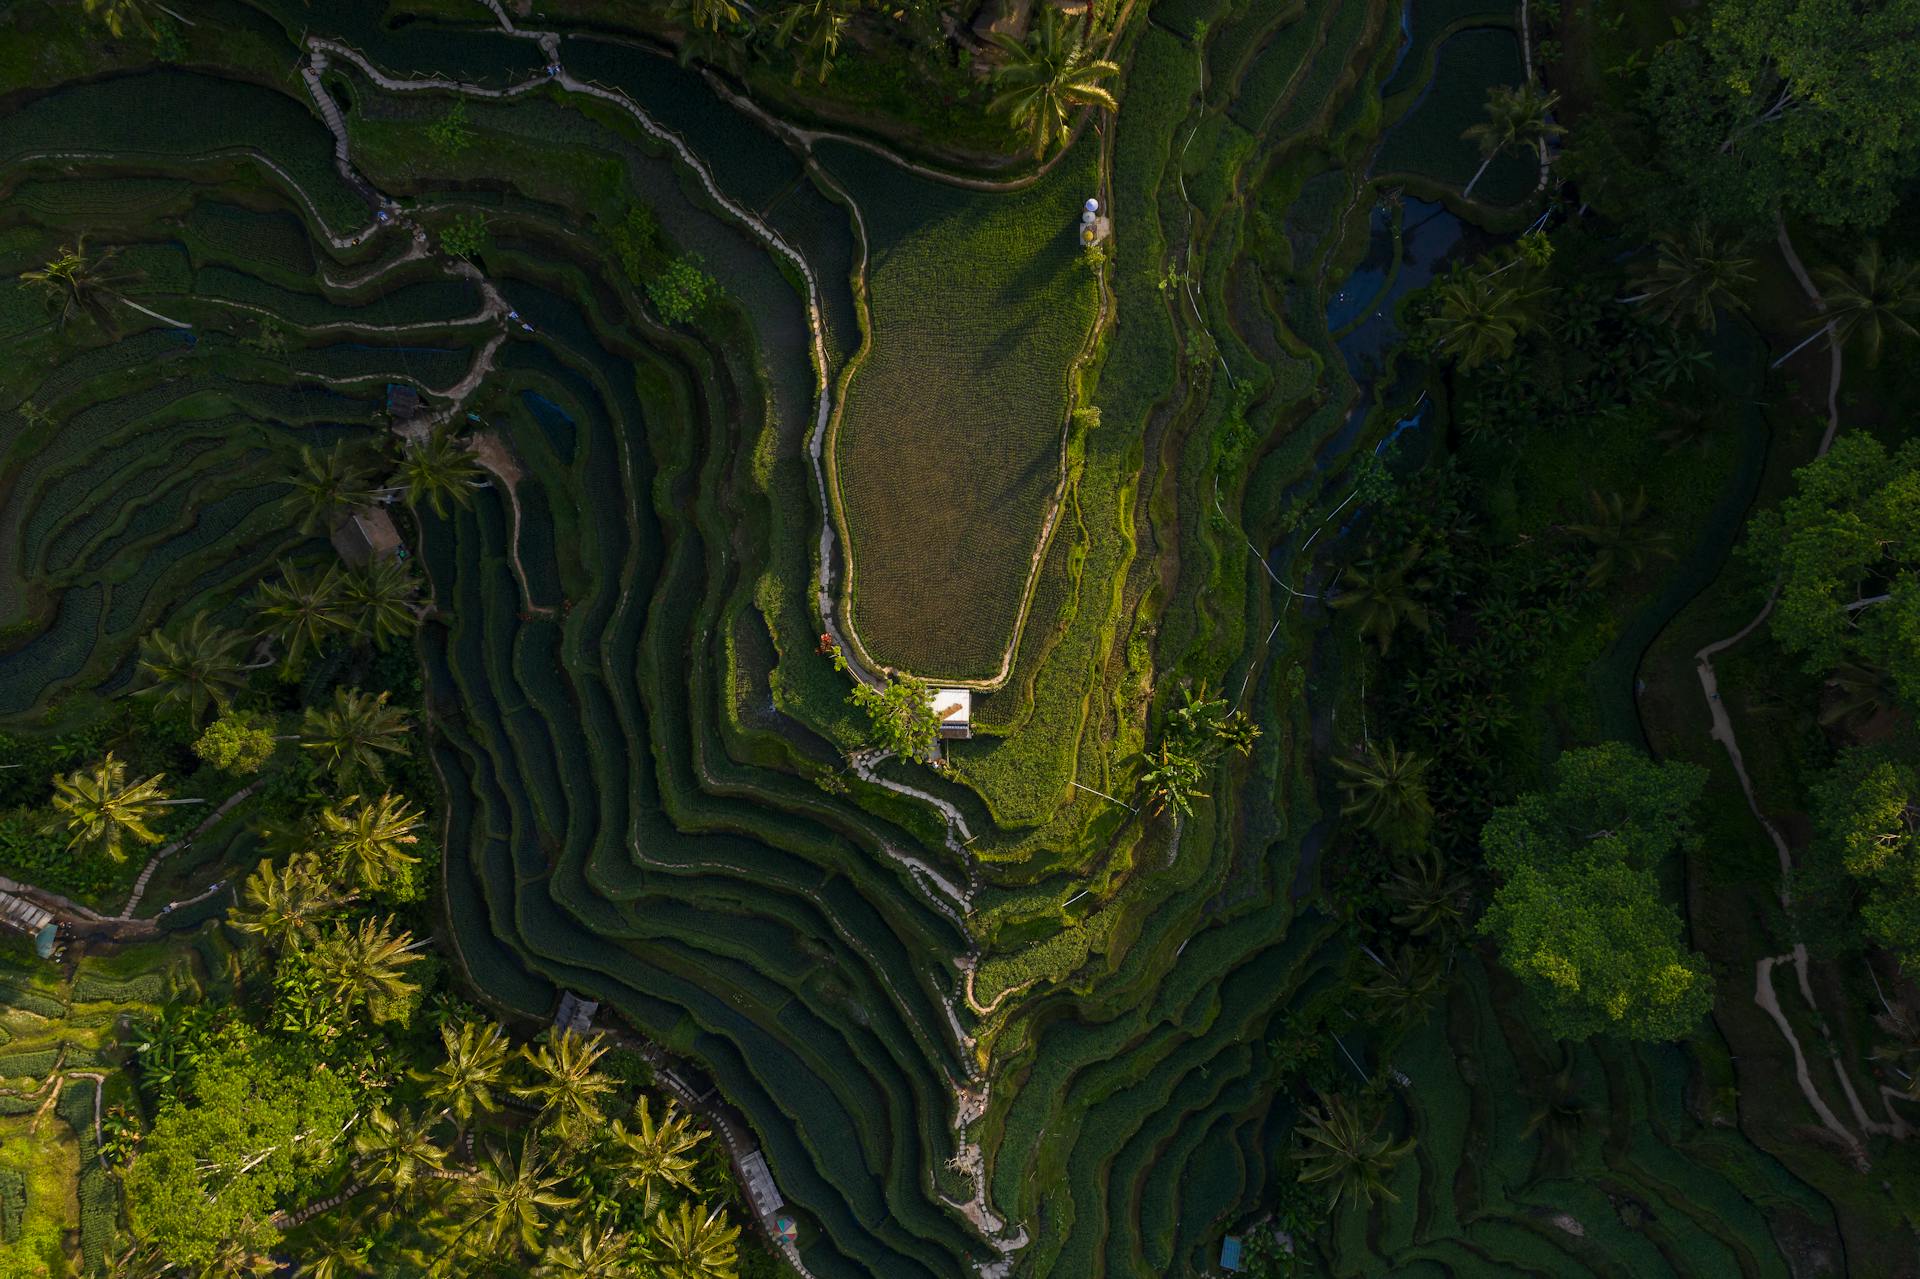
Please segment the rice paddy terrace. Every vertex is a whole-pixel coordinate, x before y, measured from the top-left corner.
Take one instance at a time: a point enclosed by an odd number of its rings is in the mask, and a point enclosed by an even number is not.
[[[1134,6],[1111,52],[1126,67],[1123,109],[1039,172],[956,173],[858,137],[783,122],[627,32],[469,4],[200,0],[181,56],[163,66],[125,41],[72,66],[65,8],[14,12],[0,114],[0,434],[0,716],[36,728],[127,685],[139,636],[171,617],[229,608],[280,560],[325,550],[275,514],[301,446],[380,433],[388,384],[417,386],[431,411],[478,426],[512,462],[469,506],[418,518],[432,605],[418,648],[445,808],[445,928],[471,985],[502,1010],[544,1018],[562,989],[597,997],[642,1033],[702,1064],[762,1142],[819,1279],[1197,1274],[1280,1180],[1295,1110],[1276,1084],[1310,1048],[1374,1065],[1378,1046],[1327,1002],[1348,953],[1315,881],[1335,799],[1321,767],[1341,660],[1300,600],[1357,474],[1401,414],[1392,303],[1460,249],[1529,222],[1536,166],[1503,158],[1461,199],[1479,157],[1458,137],[1490,85],[1520,77],[1515,11],[1498,0],[1175,0]],[[1729,1068],[1678,1048],[1555,1046],[1498,974],[1477,966],[1394,1056],[1402,1117],[1421,1140],[1377,1209],[1342,1211],[1329,1242],[1337,1274],[1778,1275],[1835,1230],[1828,1201],[1728,1124],[1704,1124],[1685,1096]],[[867,665],[975,683],[974,732],[940,774],[890,758],[842,769],[866,734],[821,643],[823,625]],[[1172,670],[1222,691],[1264,730],[1250,761],[1217,778],[1191,818],[1145,822],[1129,805]],[[80,235],[121,273],[114,331],[58,360],[47,313],[16,277]],[[671,323],[621,269],[613,231],[638,206],[722,284],[724,300],[698,327]],[[1551,1152],[1529,1092],[1564,1063],[1568,1105],[1600,1117]],[[1110,269],[1088,271],[1074,241],[1087,195],[1112,215]],[[469,262],[436,250],[442,233],[478,214],[488,242]],[[471,140],[440,146],[431,130],[459,103]]]

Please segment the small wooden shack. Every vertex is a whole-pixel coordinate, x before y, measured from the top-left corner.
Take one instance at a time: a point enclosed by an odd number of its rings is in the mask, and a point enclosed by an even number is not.
[[[330,540],[343,561],[351,567],[359,568],[380,559],[390,558],[399,553],[403,544],[400,535],[389,512],[384,508],[376,506],[355,507],[332,528]]]

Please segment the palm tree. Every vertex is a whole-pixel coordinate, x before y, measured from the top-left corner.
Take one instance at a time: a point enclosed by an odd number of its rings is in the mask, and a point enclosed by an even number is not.
[[[299,472],[291,481],[291,490],[283,500],[293,513],[298,531],[305,534],[324,534],[330,531],[338,514],[353,507],[373,504],[380,497],[368,468],[349,454],[347,443],[343,440],[324,453],[303,445],[300,450],[301,464]]]
[[[1413,848],[1423,841],[1433,821],[1433,810],[1425,775],[1430,762],[1413,751],[1401,751],[1390,741],[1384,747],[1370,743],[1358,760],[1334,756],[1333,765],[1344,775],[1339,784],[1345,798],[1341,815],[1357,817],[1361,824],[1393,848]]]
[[[1150,815],[1157,815],[1169,806],[1178,814],[1183,816],[1192,814],[1192,800],[1208,797],[1208,793],[1198,789],[1206,773],[1200,760],[1182,751],[1175,751],[1164,738],[1156,755],[1148,754],[1149,770],[1142,776],[1140,785],[1147,795]]]
[[[142,640],[139,667],[154,683],[142,691],[157,693],[162,701],[185,703],[195,727],[210,704],[224,711],[230,704],[232,695],[244,685],[246,670],[237,653],[246,640],[239,632],[215,625],[204,611],[195,614],[176,637],[156,629]]]
[[[1496,278],[1480,272],[1455,270],[1433,286],[1437,306],[1428,322],[1434,352],[1453,359],[1464,372],[1491,361],[1503,361],[1512,357],[1517,341],[1531,329],[1535,320],[1533,303],[1540,293],[1523,272],[1515,277]]]
[[[130,837],[141,844],[158,844],[164,838],[149,825],[161,815],[160,810],[173,804],[201,802],[197,800],[170,800],[162,785],[165,776],[161,773],[129,784],[125,764],[110,752],[90,770],[82,769],[53,779],[54,793],[50,802],[55,814],[45,826],[49,834],[64,828],[69,834],[68,849],[78,852],[101,853],[118,862],[124,855],[124,839]]]
[[[384,690],[376,696],[343,687],[336,689],[332,705],[326,708],[308,707],[303,718],[302,746],[324,752],[324,764],[336,774],[369,773],[377,777],[382,772],[382,754],[404,752],[408,726],[406,712],[388,705],[389,693]]]
[[[1830,267],[1813,272],[1827,309],[1815,322],[1820,328],[1832,323],[1835,342],[1843,346],[1858,337],[1868,367],[1877,365],[1886,334],[1912,339],[1920,334],[1909,317],[1920,311],[1920,263],[1909,261],[1884,262],[1877,242],[1870,241],[1861,248],[1852,273]]]
[[[471,502],[473,488],[481,482],[482,471],[468,445],[457,439],[452,428],[444,424],[434,428],[427,438],[410,445],[401,460],[395,483],[406,491],[406,503],[415,507],[424,499],[437,517],[445,518],[449,512],[449,499],[453,505],[464,506]]]
[[[131,273],[107,271],[106,266],[117,255],[117,250],[110,250],[88,257],[83,236],[72,245],[63,246],[41,268],[21,273],[20,280],[42,287],[62,307],[57,321],[62,329],[77,312],[91,315],[103,328],[111,331],[115,328],[109,304],[121,297],[116,288],[135,279]]]
[[[1360,636],[1373,636],[1382,655],[1388,651],[1393,634],[1403,622],[1424,634],[1429,627],[1429,613],[1419,597],[1434,586],[1431,577],[1409,577],[1423,554],[1418,544],[1408,547],[1398,560],[1383,565],[1373,561],[1347,569],[1340,594],[1329,602],[1332,609],[1355,609]]]
[[[1647,513],[1647,498],[1643,487],[1630,502],[1617,491],[1604,496],[1596,491],[1589,492],[1595,517],[1593,522],[1568,526],[1568,531],[1588,541],[1596,552],[1587,574],[1588,584],[1596,587],[1604,583],[1623,562],[1634,572],[1641,571],[1651,558],[1674,559],[1668,534],[1647,529],[1642,525]]]
[[[1341,1095],[1321,1096],[1322,1108],[1309,1113],[1305,1121],[1294,1129],[1296,1137],[1306,1148],[1293,1150],[1292,1158],[1301,1161],[1300,1182],[1328,1182],[1330,1211],[1344,1199],[1370,1206],[1378,1196],[1397,1203],[1399,1197],[1385,1184],[1393,1168],[1416,1144],[1412,1137],[1397,1145],[1389,1138],[1375,1136],[1382,1117],[1365,1120]]]
[[[703,1203],[697,1211],[689,1200],[681,1200],[675,1214],[669,1215],[664,1209],[656,1212],[647,1245],[650,1258],[658,1268],[661,1279],[732,1279],[737,1265],[737,1241],[740,1227],[728,1224],[723,1207],[709,1208]]]
[[[355,794],[321,810],[318,820],[327,853],[333,860],[333,870],[352,882],[371,889],[377,888],[403,867],[418,859],[406,849],[419,842],[416,833],[424,823],[421,811],[410,807],[404,798],[388,792],[376,800],[363,801]]]
[[[1450,936],[1463,931],[1472,898],[1472,880],[1465,872],[1449,868],[1439,854],[1428,848],[1417,854],[1393,873],[1384,886],[1387,904],[1394,909],[1390,921],[1417,937],[1435,934]]]
[[[780,21],[774,29],[773,42],[777,48],[794,47],[796,53],[793,83],[798,84],[811,67],[818,83],[824,84],[834,67],[843,29],[851,14],[844,0],[791,0],[781,11]]]
[[[309,650],[319,651],[332,636],[353,630],[344,606],[341,577],[337,568],[331,565],[322,570],[304,571],[282,562],[279,566],[279,581],[261,583],[254,607],[262,630],[284,648],[283,668],[292,672]]]
[[[382,649],[390,639],[411,635],[418,621],[412,604],[419,584],[405,562],[395,558],[379,558],[358,570],[346,573],[342,590],[342,605],[349,616],[358,616],[358,632]]]
[[[656,1123],[651,1114],[649,1100],[644,1094],[634,1108],[635,1127],[631,1130],[620,1120],[612,1125],[612,1162],[629,1184],[638,1186],[642,1194],[642,1213],[653,1213],[662,1190],[675,1189],[691,1194],[696,1190],[694,1179],[695,1160],[688,1155],[708,1134],[693,1128],[690,1121],[670,1101],[662,1118]]]
[[[321,920],[352,899],[325,877],[316,858],[307,854],[293,857],[277,868],[271,860],[263,858],[243,886],[243,905],[231,916],[234,927],[266,938],[275,948],[304,945],[316,937]]]
[[[422,1174],[443,1169],[448,1153],[431,1138],[435,1121],[427,1116],[403,1111],[397,1116],[382,1107],[375,1107],[356,1134],[353,1144],[366,1180],[373,1184],[389,1187],[398,1194],[405,1195],[414,1188]]]
[[[381,921],[368,918],[354,928],[339,922],[313,945],[310,955],[311,967],[331,994],[347,1006],[366,1003],[376,1022],[390,1020],[398,1006],[419,989],[405,974],[406,968],[424,957],[411,950],[413,939],[410,931],[395,931],[391,918]]]
[[[462,1132],[474,1117],[496,1110],[495,1090],[504,1087],[510,1048],[506,1035],[498,1024],[467,1021],[456,1027],[449,1022],[439,1027],[446,1056],[432,1071],[415,1077],[426,1083],[425,1096],[443,1108],[441,1114],[452,1117]]]
[[[995,74],[995,82],[1003,88],[989,103],[990,111],[1006,114],[1015,128],[1031,137],[1035,159],[1043,156],[1056,139],[1066,139],[1070,112],[1078,106],[1116,112],[1118,104],[1112,93],[1097,82],[1119,74],[1118,63],[1093,59],[1079,34],[1065,35],[1059,12],[1051,5],[1042,6],[1040,23],[1024,44],[1006,32],[993,37],[1008,58]]]
[[[669,7],[669,16],[692,27],[695,33],[718,34],[722,26],[735,26],[741,21],[740,8],[731,0],[673,0]]]
[[[1676,327],[1684,320],[1705,331],[1716,330],[1719,306],[1744,310],[1745,304],[1737,292],[1754,281],[1749,271],[1753,260],[1723,248],[1705,222],[1699,222],[1686,232],[1664,232],[1658,237],[1654,261],[1636,275],[1634,283],[1639,292],[1632,300],[1642,303],[1663,322]]]
[[[521,1054],[535,1069],[536,1078],[521,1091],[530,1099],[541,1103],[540,1119],[554,1124],[564,1139],[570,1142],[589,1136],[595,1126],[604,1122],[598,1100],[614,1090],[615,1080],[594,1068],[611,1046],[599,1036],[584,1035],[564,1029],[538,1048],[522,1047]]]
[[[1416,1022],[1441,986],[1444,972],[1440,956],[1433,948],[1419,948],[1403,944],[1391,950],[1385,961],[1375,961],[1363,980],[1356,985],[1357,993],[1380,1011],[1389,1022],[1403,1024]]]
[[[583,1224],[577,1233],[548,1245],[541,1255],[541,1263],[534,1273],[542,1279],[630,1279],[638,1274],[633,1262],[635,1242],[631,1235],[612,1226]]]
[[[146,12],[146,0],[83,0],[83,9],[88,16],[99,18],[113,37],[122,38],[132,29],[151,35],[154,30],[152,21]]]
[[[540,1155],[537,1142],[529,1138],[514,1159],[497,1150],[491,1150],[475,1176],[461,1184],[459,1199],[466,1209],[461,1235],[475,1234],[484,1253],[493,1256],[516,1250],[537,1251],[552,1211],[571,1207],[578,1200],[558,1192],[564,1178],[550,1172]]]
[[[1466,199],[1493,161],[1508,150],[1537,150],[1540,157],[1543,185],[1547,166],[1546,144],[1564,133],[1564,129],[1550,120],[1550,113],[1558,101],[1558,93],[1543,93],[1536,83],[1530,81],[1520,86],[1493,86],[1489,88],[1485,104],[1486,119],[1471,126],[1461,134],[1463,139],[1475,142],[1484,160],[1461,193]]]

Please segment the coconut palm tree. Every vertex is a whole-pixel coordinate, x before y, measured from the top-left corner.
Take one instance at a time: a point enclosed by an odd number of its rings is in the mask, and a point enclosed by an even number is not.
[[[642,1213],[655,1212],[661,1191],[676,1189],[691,1194],[695,1192],[694,1172],[697,1162],[689,1155],[708,1134],[692,1127],[691,1121],[670,1102],[658,1123],[651,1115],[649,1099],[643,1094],[633,1110],[635,1126],[631,1129],[617,1119],[611,1128],[610,1159],[627,1183],[638,1187],[642,1195]]]
[[[315,938],[322,920],[353,898],[327,879],[314,855],[298,855],[278,866],[264,857],[246,881],[242,894],[242,904],[230,916],[234,927],[263,937],[275,948],[304,945]]]
[[[716,1206],[710,1209],[703,1203],[697,1210],[689,1200],[681,1200],[674,1215],[660,1209],[655,1215],[646,1247],[662,1279],[732,1279],[736,1269],[739,1227],[728,1223],[723,1207]]]
[[[139,668],[153,682],[141,692],[155,693],[162,701],[184,703],[196,728],[209,705],[226,710],[234,694],[244,685],[247,668],[239,657],[246,638],[236,631],[216,625],[204,611],[195,614],[176,635],[155,629],[142,640]]]
[[[461,1184],[458,1200],[464,1210],[461,1237],[475,1240],[485,1255],[498,1256],[516,1251],[537,1252],[552,1213],[573,1206],[578,1200],[559,1192],[563,1177],[552,1172],[541,1156],[537,1141],[528,1139],[513,1158],[498,1150],[490,1150],[475,1175]]]
[[[452,1118],[462,1132],[476,1116],[490,1113],[498,1108],[494,1092],[504,1088],[511,1046],[499,1024],[467,1021],[456,1026],[448,1022],[439,1027],[446,1056],[431,1071],[414,1076],[426,1084],[426,1099],[442,1107],[441,1114]]]
[[[416,1186],[423,1175],[443,1169],[448,1153],[433,1140],[432,1133],[436,1120],[426,1115],[402,1111],[397,1115],[382,1107],[375,1107],[355,1135],[353,1146],[360,1159],[359,1172],[370,1184],[388,1187],[403,1197]]]
[[[383,921],[367,918],[354,929],[341,921],[314,943],[310,951],[310,964],[330,994],[347,1006],[365,1003],[376,1022],[391,1020],[397,1007],[417,991],[417,985],[405,975],[406,968],[424,957],[411,950],[413,939],[409,931],[395,929],[391,918]]]
[[[279,643],[284,651],[282,669],[292,672],[309,651],[319,651],[332,637],[350,632],[353,628],[343,600],[340,570],[331,565],[321,570],[302,570],[281,562],[278,581],[262,582],[255,598],[255,610],[261,630]]]
[[[691,27],[696,34],[718,35],[722,27],[736,27],[741,21],[741,9],[731,0],[673,0],[668,8],[669,16],[676,21]]]
[[[1429,761],[1413,751],[1401,751],[1393,742],[1370,744],[1357,760],[1335,756],[1332,762],[1343,775],[1339,783],[1345,798],[1341,813],[1353,817],[1390,847],[1405,849],[1419,846],[1432,824],[1433,812],[1426,776]]]
[[[69,832],[68,848],[73,851],[103,854],[116,861],[123,859],[126,838],[148,845],[160,843],[164,837],[150,827],[164,808],[174,804],[201,802],[197,800],[170,800],[162,785],[165,776],[161,773],[129,784],[125,764],[109,752],[96,766],[53,778],[54,793],[50,802],[55,814],[46,824],[47,833]]]
[[[1489,88],[1485,104],[1486,119],[1471,126],[1462,133],[1462,138],[1475,143],[1483,157],[1483,161],[1461,193],[1466,199],[1495,159],[1510,150],[1535,150],[1539,153],[1543,185],[1547,166],[1546,144],[1564,133],[1564,129],[1548,117],[1558,101],[1558,93],[1543,92],[1536,83],[1530,81],[1520,86],[1493,86]]]
[[[133,31],[151,35],[154,31],[153,21],[147,13],[147,0],[83,0],[83,9],[87,16],[101,20],[111,35],[118,39]]]
[[[452,428],[444,424],[434,428],[427,438],[410,444],[402,457],[394,482],[405,491],[405,502],[416,507],[424,500],[437,517],[447,517],[451,505],[464,506],[471,503],[473,489],[482,482],[482,470],[468,445],[457,438]]]
[[[21,273],[21,281],[41,287],[61,308],[57,323],[63,328],[77,314],[89,314],[105,329],[112,331],[115,327],[109,304],[121,298],[117,288],[136,278],[130,273],[110,271],[106,268],[119,251],[109,250],[89,256],[82,236],[73,245],[63,246],[40,268]]]
[[[373,695],[344,687],[336,689],[332,704],[326,708],[308,707],[303,716],[302,746],[323,753],[323,762],[335,775],[365,773],[378,777],[382,771],[382,754],[403,753],[408,723],[405,711],[388,705],[389,692]]]
[[[1078,33],[1068,34],[1055,6],[1041,6],[1041,20],[1024,43],[1003,32],[993,37],[1007,58],[993,76],[1001,91],[989,102],[989,110],[1007,115],[1015,128],[1029,135],[1036,159],[1044,155],[1056,139],[1064,140],[1069,132],[1068,119],[1074,107],[1116,111],[1119,103],[1099,82],[1119,74],[1118,63],[1094,59]]]
[[[418,581],[405,562],[395,558],[381,558],[345,575],[341,592],[342,606],[348,616],[358,618],[358,633],[380,648],[385,648],[390,639],[411,636],[418,622],[413,602],[418,589]]]
[[[1464,372],[1512,357],[1518,340],[1532,328],[1536,318],[1533,304],[1540,294],[1524,271],[1502,278],[1468,270],[1455,270],[1432,286],[1436,306],[1427,324],[1435,354],[1454,360]]]
[[[612,1226],[583,1223],[575,1233],[549,1243],[541,1255],[540,1266],[533,1272],[541,1279],[634,1279],[638,1274],[634,1262],[636,1247],[633,1236]]]
[[[338,804],[324,807],[317,818],[326,852],[332,863],[331,869],[349,881],[369,889],[379,888],[403,867],[418,860],[408,849],[420,841],[416,833],[423,824],[422,812],[409,806],[404,798],[387,792],[375,800],[362,801],[358,795],[350,795]]]
[[[798,85],[810,69],[818,83],[824,84],[834,68],[843,29],[852,12],[845,0],[792,0],[780,10],[780,20],[774,29],[773,42],[777,48],[793,48],[795,52],[794,84]]]
[[[1592,522],[1567,526],[1568,531],[1588,541],[1596,552],[1587,575],[1588,584],[1596,587],[1606,582],[1622,564],[1638,573],[1651,558],[1673,559],[1669,534],[1646,529],[1647,497],[1642,488],[1630,502],[1619,491],[1603,496],[1596,491],[1590,492],[1590,501],[1595,514]]]
[[[1388,651],[1393,634],[1403,623],[1424,634],[1429,627],[1429,614],[1420,597],[1433,587],[1432,578],[1412,575],[1421,558],[1423,549],[1418,544],[1408,547],[1398,559],[1384,564],[1373,560],[1346,570],[1339,595],[1329,602],[1337,610],[1354,610],[1360,636],[1373,636],[1382,655]]]
[[[293,517],[298,531],[305,534],[325,534],[331,530],[337,518],[349,508],[374,504],[382,494],[374,485],[370,469],[349,452],[347,442],[342,440],[323,453],[303,444],[300,451],[301,467],[291,481],[291,490],[283,500]]]
[[[1432,849],[1426,849],[1408,859],[1394,871],[1384,886],[1387,903],[1393,910],[1392,922],[1417,937],[1437,934],[1444,937],[1456,935],[1464,931],[1472,898],[1472,879],[1463,871],[1450,869],[1440,855]]]
[[[1366,1118],[1340,1095],[1321,1096],[1321,1108],[1308,1113],[1306,1120],[1295,1128],[1295,1136],[1304,1148],[1293,1151],[1292,1157],[1301,1162],[1299,1181],[1326,1183],[1330,1192],[1329,1209],[1337,1208],[1343,1199],[1369,1206],[1379,1197],[1395,1203],[1399,1197],[1387,1186],[1387,1179],[1396,1164],[1415,1147],[1413,1137],[1397,1144],[1390,1138],[1375,1136],[1384,1116]]]
[[[541,1120],[552,1124],[569,1145],[592,1134],[594,1127],[605,1122],[598,1100],[612,1092],[616,1081],[594,1068],[612,1045],[601,1037],[562,1030],[540,1047],[524,1046],[520,1053],[533,1068],[536,1076],[520,1092],[541,1105]]]
[[[1697,222],[1689,230],[1664,232],[1657,238],[1654,260],[1634,276],[1634,286],[1638,291],[1634,299],[1665,323],[1676,326],[1685,321],[1704,331],[1716,330],[1720,307],[1738,310],[1746,307],[1738,292],[1752,283],[1752,259],[1725,248],[1704,222]]]
[[[1157,753],[1147,754],[1148,770],[1142,777],[1140,784],[1147,798],[1149,815],[1157,815],[1170,806],[1177,815],[1191,815],[1193,799],[1208,798],[1208,793],[1198,789],[1205,776],[1204,764],[1198,759],[1182,750],[1176,750],[1163,738]]]
[[[1437,949],[1403,944],[1391,950],[1382,961],[1368,960],[1363,978],[1354,987],[1358,994],[1381,1013],[1388,1022],[1399,1024],[1415,1023],[1422,1018],[1432,999],[1441,989],[1445,971]]]
[[[1835,342],[1845,345],[1857,339],[1868,367],[1876,366],[1887,334],[1909,339],[1920,336],[1912,318],[1920,311],[1920,263],[1909,261],[1884,262],[1878,242],[1870,241],[1861,248],[1851,273],[1830,266],[1813,272],[1827,311],[1815,319],[1818,327],[1832,323]]]

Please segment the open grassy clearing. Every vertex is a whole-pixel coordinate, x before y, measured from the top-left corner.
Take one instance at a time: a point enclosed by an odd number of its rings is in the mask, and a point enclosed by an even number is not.
[[[1069,407],[1068,369],[1086,342],[1096,308],[1096,286],[1076,243],[1080,206],[1094,191],[1094,142],[1090,135],[1040,182],[1019,191],[977,194],[906,175],[864,150],[822,147],[821,158],[859,208],[867,240],[868,346],[852,376],[832,440],[831,466],[850,563],[846,588],[853,629],[874,661],[934,679],[996,680],[1003,652],[1013,642],[1058,490]]]

